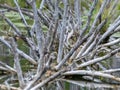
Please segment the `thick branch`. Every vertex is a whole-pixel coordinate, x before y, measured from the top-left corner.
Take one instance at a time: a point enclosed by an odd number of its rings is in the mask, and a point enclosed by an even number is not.
[[[92,71],[82,70],[78,70],[76,71],[72,71],[66,72],[62,75],[80,75],[84,76],[82,75],[89,76],[93,76],[93,78],[97,76],[98,76],[111,79],[117,81],[119,81],[120,83],[120,78],[114,76],[109,74],[104,73],[97,71]]]

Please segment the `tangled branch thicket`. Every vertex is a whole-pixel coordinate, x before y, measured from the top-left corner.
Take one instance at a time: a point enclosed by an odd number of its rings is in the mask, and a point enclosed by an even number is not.
[[[36,0],[30,0],[32,1],[27,0],[27,3],[31,6],[32,10],[26,9],[21,8],[17,1],[18,0],[14,0],[16,7],[16,9],[6,5],[0,5],[1,8],[5,8],[0,14],[0,15],[8,24],[8,25],[12,27],[12,35],[7,38],[0,36],[0,41],[7,46],[14,57],[13,61],[15,66],[10,66],[5,63],[0,62],[0,69],[10,73],[13,75],[11,81],[15,79],[17,74],[20,89],[29,90],[35,90],[45,85],[49,82],[53,81],[58,82],[60,78],[64,78],[64,76],[70,75],[70,76],[74,75],[78,75],[85,79],[93,80],[97,79],[102,82],[102,80],[98,77],[107,78],[119,82],[120,82],[120,78],[110,74],[114,72],[120,71],[120,68],[112,69],[108,68],[106,62],[110,62],[109,58],[116,55],[120,53],[120,47],[110,48],[114,45],[120,44],[120,37],[112,41],[110,39],[114,33],[120,32],[120,17],[117,12],[117,8],[119,0],[74,0],[55,0],[57,1],[51,0],[42,0],[38,9],[36,5]],[[25,26],[25,31],[28,31],[27,35],[26,35],[20,31],[22,30],[15,26],[11,20],[4,15],[7,10],[18,12]],[[26,61],[29,61],[31,66],[34,66],[34,70],[28,69],[30,70],[24,71],[20,68],[23,66],[19,63],[21,62],[21,57],[25,58]],[[29,54],[18,48],[18,42],[16,42],[16,37],[19,37],[24,43],[29,50]],[[29,22],[26,21],[25,15],[29,16],[29,17],[33,18],[33,24],[31,28],[29,26]],[[7,82],[7,88],[10,88],[11,83]],[[90,77],[84,77],[88,75]],[[25,74],[28,75],[29,76],[25,76]],[[95,79],[90,79],[93,77]]]

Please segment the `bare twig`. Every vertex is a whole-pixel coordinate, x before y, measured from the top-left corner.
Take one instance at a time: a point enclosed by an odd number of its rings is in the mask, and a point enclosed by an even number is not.
[[[22,51],[18,49],[17,48],[17,53],[18,53],[26,59],[35,65],[37,65],[37,62],[32,58],[28,55]],[[11,45],[7,42],[4,38],[0,37],[0,41],[4,44],[9,48],[12,49]]]
[[[64,39],[65,29],[67,17],[68,5],[68,0],[65,0],[64,3],[64,9],[63,20],[62,24],[61,28],[62,26],[61,30],[59,42],[59,46],[58,55],[57,62],[59,63],[62,59],[63,51],[64,43]]]
[[[9,38],[11,39],[11,43],[13,44],[11,44],[14,56],[14,61],[15,67],[18,77],[19,83],[21,88],[24,88],[25,84],[22,73],[21,66],[19,62],[19,54],[17,52],[17,47],[13,38]]]
[[[20,15],[23,20],[24,23],[27,28],[28,26],[28,25],[23,15],[19,5],[18,4],[16,0],[14,0],[14,2],[16,5]]]
[[[0,4],[0,7],[6,9],[17,12],[19,11],[15,8],[8,6],[9,5]],[[22,13],[30,17],[31,18],[33,18],[33,13],[32,15],[31,11],[27,10],[29,12],[27,12],[23,10],[22,9]]]
[[[91,18],[93,14],[93,12],[97,3],[98,0],[94,0],[92,5],[90,9],[88,14],[88,18],[85,26],[80,34],[81,38],[83,36],[85,32],[88,28],[90,24]]]
[[[93,59],[94,60],[90,60],[86,62],[79,65],[78,66],[77,68],[81,68],[95,63],[99,62],[108,58],[112,56],[118,52],[120,51],[120,48],[119,48],[117,49],[116,49],[109,53],[101,57]]]
[[[52,80],[58,77],[58,76],[62,76],[60,75],[66,71],[67,70],[63,70],[59,71],[54,74],[48,78],[46,79],[42,82],[33,87],[34,88],[29,89],[30,90],[35,90],[40,87],[41,87]],[[27,90],[28,90],[28,89],[24,89]]]

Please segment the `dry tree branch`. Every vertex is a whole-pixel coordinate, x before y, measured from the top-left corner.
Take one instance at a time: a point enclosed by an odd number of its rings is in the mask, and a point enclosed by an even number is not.
[[[17,53],[18,53],[26,59],[32,63],[32,64],[37,65],[37,62],[32,58],[28,55],[22,51],[18,49],[17,48]],[[4,38],[0,37],[0,41],[4,44],[10,49],[12,49],[11,45],[7,42]]]
[[[93,32],[96,26],[97,22],[102,14],[105,8],[106,4],[108,0],[104,0],[104,1],[100,8],[98,14],[97,12],[97,16],[96,16],[92,25],[89,31],[90,34]]]
[[[68,0],[65,0],[64,3],[64,10],[63,19],[62,23],[60,36],[59,43],[58,56],[57,61],[58,63],[61,62],[63,54],[64,40],[65,28],[68,15],[67,12],[68,14]]]
[[[108,36],[114,33],[115,33],[116,28],[120,25],[120,19],[116,21],[116,24],[115,22],[111,25],[110,26],[107,31],[103,34],[98,43],[99,45],[102,41],[103,40]],[[119,30],[119,29],[118,28],[118,30]]]
[[[56,78],[62,76],[60,75],[66,71],[67,70],[62,70],[60,71],[59,71],[54,74],[48,78],[43,81],[32,88],[29,90],[35,90],[39,88],[40,87],[41,87],[52,80]],[[24,89],[27,90],[29,89]]]
[[[107,60],[108,58],[112,56],[118,52],[120,52],[120,48],[119,48],[117,49],[116,49],[101,57],[90,60],[81,64],[76,67],[78,68],[82,68],[92,64],[94,64],[103,60]]]
[[[28,27],[27,21],[25,19],[20,8],[20,6],[19,6],[17,1],[15,0],[14,1],[14,2],[16,5],[20,15],[22,19],[24,24],[25,24],[26,27]]]
[[[91,18],[93,14],[93,12],[98,1],[99,0],[94,0],[92,5],[89,11],[88,16],[85,27],[83,29],[81,33],[80,32],[80,37],[82,37],[83,36],[85,32],[88,28],[90,24]]]
[[[112,75],[101,72],[97,71],[93,71],[81,70],[75,70],[77,71],[72,71],[66,72],[62,75],[80,75],[85,76],[83,75],[88,76],[92,76],[93,78],[97,76],[98,76],[111,79],[117,81],[119,81],[120,83],[120,78],[118,77],[116,77]]]
[[[0,65],[2,70],[2,67],[6,69],[6,71],[16,73],[16,70],[8,65],[0,61]]]
[[[24,88],[25,84],[23,77],[22,73],[23,75],[21,68],[20,62],[19,55],[17,51],[17,47],[15,42],[13,38],[10,38],[11,43],[11,47],[14,55],[14,63],[17,74],[19,82],[21,88]]]
[[[10,11],[13,11],[18,12],[18,9],[11,7],[7,5],[0,4],[0,7],[6,9]],[[22,13],[30,17],[31,18],[33,18],[33,15],[31,11],[29,10],[28,9],[26,13],[26,9],[25,12],[23,8],[22,10]]]
[[[4,85],[0,84],[0,89],[5,90],[7,90],[8,89],[6,85]],[[10,90],[22,90],[22,89],[14,87],[10,87],[9,86]]]

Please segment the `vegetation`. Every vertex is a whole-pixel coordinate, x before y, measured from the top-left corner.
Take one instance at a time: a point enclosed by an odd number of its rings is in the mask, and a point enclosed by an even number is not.
[[[5,88],[11,88],[17,90],[36,90],[45,86],[51,83],[55,83],[59,87],[61,87],[61,80],[70,78],[74,79],[74,76],[80,79],[88,80],[96,82],[108,82],[111,80],[117,82],[115,83],[120,83],[120,76],[112,75],[112,73],[119,72],[120,68],[112,68],[113,60],[111,61],[112,57],[116,56],[120,58],[120,49],[119,45],[120,41],[120,16],[118,11],[120,10],[120,0],[25,0],[27,1],[19,0],[19,2],[16,0],[11,0],[11,2],[7,0],[0,0],[1,4],[0,5],[0,43],[3,47],[8,47],[4,49],[9,51],[10,61],[12,64],[7,63],[9,60],[5,62],[2,59],[0,62],[0,70],[5,72],[7,75],[9,72],[11,78],[4,80],[7,84],[2,86]],[[16,81],[20,84],[18,85],[13,81]],[[3,55],[0,57],[8,57]]]

